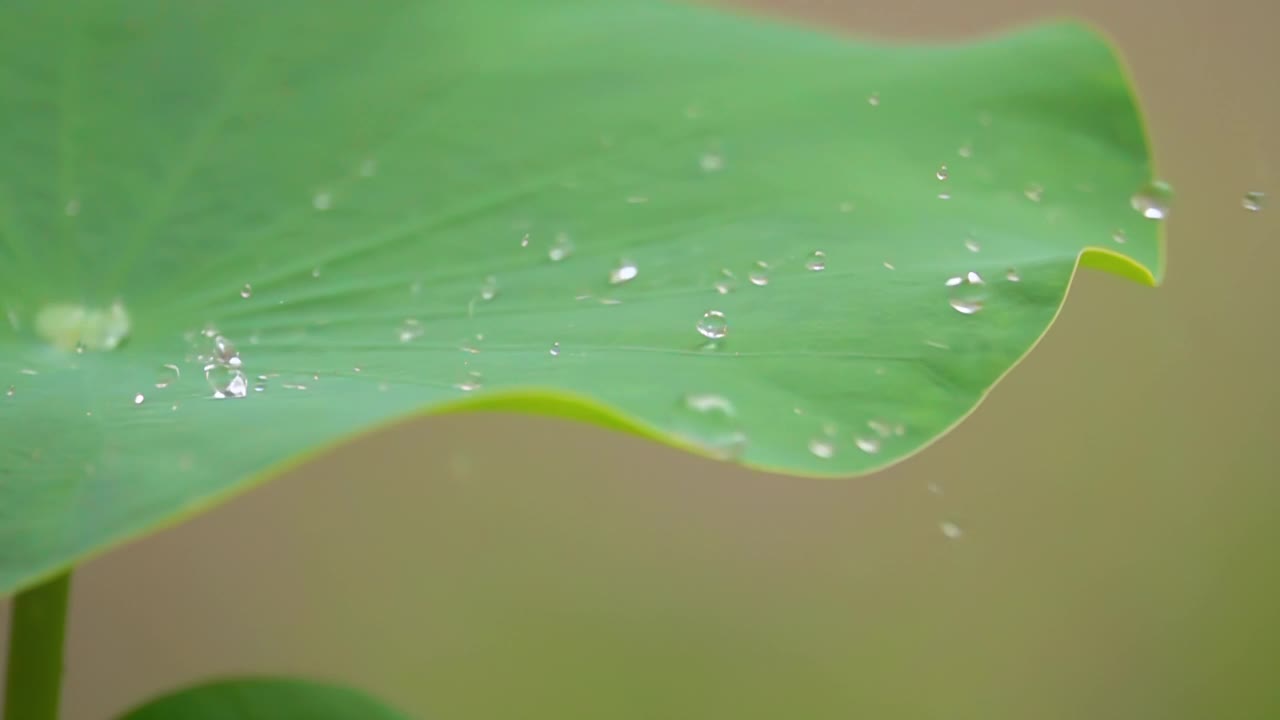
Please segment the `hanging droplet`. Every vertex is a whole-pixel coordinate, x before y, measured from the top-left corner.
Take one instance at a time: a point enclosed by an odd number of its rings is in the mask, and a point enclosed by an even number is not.
[[[141,405],[145,401],[145,397],[143,393],[138,393],[134,396],[133,401],[135,405]]]
[[[704,337],[715,340],[726,337],[728,333],[728,325],[726,316],[723,312],[716,310],[706,311],[696,324],[697,331]]]
[[[699,160],[699,167],[705,172],[715,172],[721,170],[724,164],[723,157],[715,153],[703,153]]]
[[[1131,198],[1131,207],[1145,218],[1155,220],[1164,220],[1170,212],[1173,199],[1173,189],[1168,183],[1161,181],[1154,181],[1141,187]]]
[[[1242,199],[1242,207],[1246,210],[1252,212],[1258,212],[1263,209],[1265,202],[1265,193],[1258,191],[1250,191],[1245,193]]]
[[[808,446],[809,451],[816,457],[823,459],[829,459],[833,457],[835,453],[835,446],[829,438],[823,437],[815,437],[809,441]]]
[[[559,232],[555,236],[551,245],[548,251],[548,257],[553,262],[559,262],[565,259],[571,255],[574,249],[574,245],[568,234],[563,232]]]
[[[609,283],[616,285],[625,283],[637,277],[638,273],[638,266],[633,262],[625,259],[620,262],[618,266],[612,269],[609,276]]]
[[[944,521],[939,524],[939,527],[942,533],[947,539],[954,540],[960,539],[963,535],[963,529],[956,523],[949,521]]]
[[[485,278],[480,288],[480,296],[481,300],[487,302],[492,300],[498,295],[498,282],[495,276],[490,275]]]
[[[244,299],[248,299],[252,297],[253,290],[250,283],[245,283],[241,289],[239,295]]]
[[[937,180],[942,181],[946,181],[949,177],[949,171],[948,166],[944,164],[939,167],[935,173]]]
[[[211,365],[205,367],[205,377],[213,391],[214,399],[241,398],[246,396],[248,391],[246,377],[240,370],[222,365]]]
[[[826,269],[826,256],[824,252],[820,250],[815,250],[806,264],[806,268],[811,271],[818,272],[822,271]]]
[[[560,343],[557,341],[552,343],[552,345],[549,351],[549,354],[554,357],[558,357],[560,354]]]

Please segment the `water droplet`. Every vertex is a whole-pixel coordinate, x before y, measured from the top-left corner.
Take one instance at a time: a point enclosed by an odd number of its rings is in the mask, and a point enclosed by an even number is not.
[[[520,247],[525,248],[529,246],[530,240],[530,234],[525,232],[520,241]]]
[[[455,384],[456,389],[466,392],[471,392],[482,388],[482,375],[477,371],[469,371],[462,380]]]
[[[1024,191],[1024,195],[1033,202],[1041,202],[1043,196],[1044,188],[1037,184],[1030,184]]]
[[[1168,183],[1161,181],[1155,181],[1142,186],[1131,198],[1131,207],[1145,218],[1155,220],[1164,220],[1170,212],[1173,199],[1173,189]]]
[[[252,288],[250,283],[245,283],[241,289],[239,295],[244,299],[248,299],[252,297]]]
[[[769,277],[764,271],[757,271],[749,274],[748,279],[752,285],[760,287],[767,286],[769,282]]]
[[[875,107],[879,106],[881,101],[880,96],[878,92],[872,92],[868,98],[868,102],[871,106]]]
[[[638,273],[638,268],[636,264],[629,260],[623,259],[618,266],[611,270],[609,278],[609,283],[615,285],[625,283],[637,277]]]
[[[217,399],[236,398],[244,398],[247,394],[247,381],[245,375],[239,370],[231,367],[220,365],[210,365],[205,367],[205,377],[213,391],[213,398]]]
[[[815,437],[809,441],[808,446],[809,451],[815,456],[821,459],[829,459],[833,457],[835,453],[835,447],[831,440],[825,437]]]
[[[232,368],[237,368],[241,366],[242,361],[236,348],[227,338],[221,335],[217,335],[214,339],[214,361]]]
[[[363,178],[369,178],[375,176],[378,168],[376,159],[368,158],[362,162],[359,168],[359,175]]]
[[[964,242],[964,246],[969,252],[976,253],[980,252],[981,248],[980,244],[972,238],[966,238]]]
[[[944,521],[939,524],[939,527],[943,535],[948,539],[953,540],[960,539],[963,535],[963,529],[956,523],[949,521]]]
[[[968,159],[972,157],[972,148],[970,144],[965,144],[960,147],[957,151],[957,153],[961,158]]]
[[[1115,243],[1122,244],[1127,243],[1127,235],[1124,230],[1118,230],[1114,231],[1112,235],[1112,239]]]
[[[972,315],[983,309],[985,296],[980,286],[985,285],[984,281],[976,271],[970,271],[961,276],[954,276],[947,279],[945,284],[950,290],[949,303],[954,310],[966,315]]]
[[[736,409],[730,400],[720,395],[708,393],[689,393],[684,396],[684,403],[687,408],[695,412],[704,413],[719,414],[728,417],[736,416]]]
[[[882,264],[886,269],[891,270],[895,270],[896,268],[893,264],[885,260]]]
[[[702,318],[697,322],[696,327],[697,331],[704,337],[714,340],[726,337],[728,333],[728,326],[727,319],[723,312],[716,310],[709,310],[703,314]]]
[[[311,272],[311,277],[318,279],[321,275],[321,267],[314,267]]]
[[[699,160],[699,166],[705,172],[715,172],[721,170],[724,164],[723,157],[718,154],[712,153],[704,153]]]
[[[39,374],[37,370],[29,368],[23,368],[19,370],[20,374],[31,376],[35,376]]]
[[[548,257],[553,262],[559,262],[570,256],[574,250],[574,246],[568,234],[563,232],[556,234],[548,251]]]
[[[713,286],[718,294],[725,295],[731,291],[731,286],[728,282],[722,281],[717,281]]]
[[[491,276],[486,277],[480,288],[480,296],[481,300],[487,302],[492,300],[498,295],[498,282],[495,276]]]
[[[145,397],[143,393],[138,393],[134,396],[133,401],[135,405],[141,405],[145,401]]]
[[[326,211],[330,209],[332,205],[332,197],[331,193],[322,191],[315,194],[312,199],[312,206],[318,211]]]
[[[880,451],[881,443],[880,439],[872,437],[856,437],[855,444],[859,450],[868,454],[874,454]]]
[[[1245,210],[1253,212],[1258,212],[1262,210],[1265,204],[1265,193],[1258,191],[1250,191],[1245,193],[1242,199],[1242,206]]]
[[[171,364],[164,364],[157,379],[154,386],[159,389],[165,389],[180,377],[180,369],[177,365]]]
[[[303,384],[293,383],[282,383],[280,388],[301,391],[307,390],[307,386]]]
[[[1013,268],[1009,268],[1007,271],[1005,276],[1007,281],[1016,283],[1021,281],[1021,277],[1017,270]]]
[[[424,331],[420,323],[416,319],[410,318],[406,318],[398,329],[397,334],[398,338],[401,343],[407,343],[422,336]]]
[[[820,250],[815,250],[806,264],[806,268],[811,271],[819,272],[826,269],[826,256],[824,252]]]
[[[16,392],[15,385],[11,385],[7,388],[6,395],[8,397],[13,397]]]
[[[937,170],[935,174],[937,179],[940,181],[946,181],[949,177],[949,170],[947,166],[943,163]]]
[[[549,354],[554,357],[558,357],[560,354],[560,343],[557,341],[552,343],[552,345],[549,351]]]

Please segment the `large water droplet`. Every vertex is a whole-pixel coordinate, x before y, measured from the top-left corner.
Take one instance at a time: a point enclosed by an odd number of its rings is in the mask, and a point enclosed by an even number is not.
[[[1245,193],[1242,199],[1242,207],[1246,210],[1253,212],[1258,212],[1263,209],[1265,202],[1265,193],[1258,191],[1250,191]]]
[[[815,250],[806,264],[807,270],[818,272],[826,269],[826,256],[824,252],[820,250]]]
[[[949,303],[954,310],[966,315],[971,315],[977,313],[984,307],[985,293],[982,287],[985,283],[979,274],[974,271],[969,271],[963,275],[950,277],[945,283],[949,290]]]
[[[714,340],[726,337],[728,333],[728,324],[726,316],[723,312],[716,310],[706,311],[696,324],[696,328],[699,333],[705,337]]]
[[[222,365],[210,365],[205,367],[205,377],[213,392],[213,398],[217,399],[236,398],[242,398],[247,395],[248,387],[245,375],[238,369]]]
[[[574,245],[568,233],[560,232],[556,234],[548,251],[548,257],[553,262],[559,262],[567,258],[573,253]]]
[[[1146,219],[1161,220],[1166,218],[1170,212],[1173,199],[1173,189],[1168,183],[1161,181],[1155,181],[1142,186],[1131,198],[1131,206]]]
[[[609,278],[609,283],[615,285],[625,283],[635,278],[638,274],[638,268],[636,264],[629,260],[623,259],[618,266],[611,270]]]
[[[832,441],[826,437],[815,437],[809,441],[808,446],[809,451],[815,456],[821,459],[829,459],[833,457],[835,453],[835,447]]]

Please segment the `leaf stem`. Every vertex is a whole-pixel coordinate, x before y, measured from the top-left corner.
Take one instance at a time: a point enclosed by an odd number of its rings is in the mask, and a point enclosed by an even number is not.
[[[63,659],[63,651],[70,582],[69,571],[22,592],[15,599],[12,609],[5,700],[3,718],[10,720],[56,720],[58,716]]]

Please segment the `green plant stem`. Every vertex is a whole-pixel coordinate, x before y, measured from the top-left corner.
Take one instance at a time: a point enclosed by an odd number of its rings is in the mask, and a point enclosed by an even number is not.
[[[70,582],[69,571],[20,593],[16,598],[12,608],[5,701],[3,718],[10,720],[57,720],[59,707],[65,630]]]

